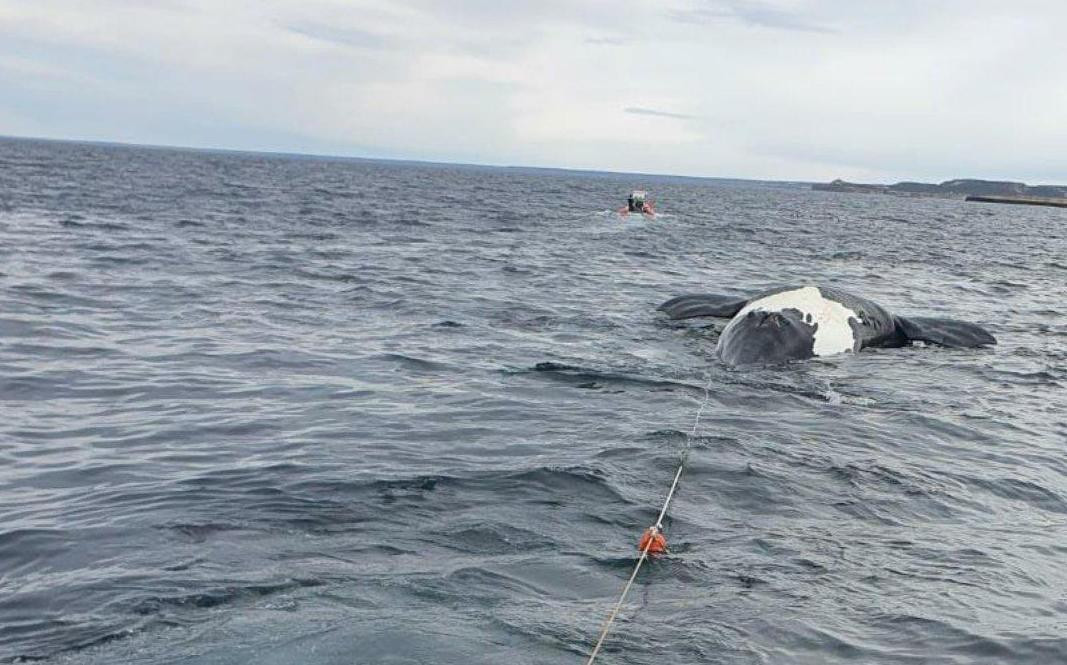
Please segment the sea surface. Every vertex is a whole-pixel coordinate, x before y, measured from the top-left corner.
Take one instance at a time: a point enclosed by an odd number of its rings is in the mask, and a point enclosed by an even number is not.
[[[598,662],[619,664],[1064,663],[1067,648],[1067,210],[809,191],[801,186],[142,148],[0,139],[0,662],[113,663],[581,664],[633,566],[639,534],[655,519],[683,450],[689,460],[666,524],[672,553],[644,567]],[[835,285],[872,298],[898,314],[953,316],[985,325],[1001,342],[989,350],[888,349],[761,369],[727,369],[712,355],[720,321],[668,322],[655,307],[686,291],[747,294],[782,283]],[[654,221],[612,213],[634,186],[649,189],[663,215]]]

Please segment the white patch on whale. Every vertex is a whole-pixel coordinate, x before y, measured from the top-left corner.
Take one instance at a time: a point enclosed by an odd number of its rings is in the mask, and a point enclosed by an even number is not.
[[[723,331],[722,338],[726,338],[726,332],[751,311],[780,312],[787,309],[797,310],[803,314],[805,323],[818,325],[814,335],[813,352],[815,356],[824,356],[856,350],[857,342],[853,329],[849,322],[850,318],[860,319],[857,313],[836,301],[825,298],[817,287],[810,286],[774,294],[751,302],[739,311]]]

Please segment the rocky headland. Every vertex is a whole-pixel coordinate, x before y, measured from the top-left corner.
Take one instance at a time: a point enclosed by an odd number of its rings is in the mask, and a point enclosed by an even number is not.
[[[945,181],[939,184],[916,182],[901,182],[889,185],[877,184],[853,183],[838,179],[828,183],[817,183],[811,186],[814,190],[827,191],[929,197],[956,198],[968,200],[1001,203],[1013,203],[1067,207],[1067,186],[1055,185],[1043,185],[1031,186],[1020,182],[971,179],[958,179]]]

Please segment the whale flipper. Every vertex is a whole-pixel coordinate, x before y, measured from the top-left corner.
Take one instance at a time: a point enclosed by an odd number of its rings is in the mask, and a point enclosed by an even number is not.
[[[726,318],[731,318],[748,303],[748,299],[739,297],[714,294],[692,294],[675,297],[660,305],[658,309],[667,313],[670,319],[674,320],[706,316]]]
[[[920,341],[946,347],[961,348],[974,348],[997,344],[996,339],[988,332],[976,324],[952,319],[925,317],[907,317],[895,316],[895,320],[898,333],[909,342]]]

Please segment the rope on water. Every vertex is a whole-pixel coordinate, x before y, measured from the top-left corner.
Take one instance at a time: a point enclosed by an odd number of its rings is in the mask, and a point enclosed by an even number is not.
[[[650,549],[658,543],[665,543],[661,535],[663,528],[662,522],[665,517],[687,462],[693,438],[696,434],[702,414],[709,400],[711,379],[709,378],[704,387],[704,397],[695,415],[693,426],[686,439],[686,443],[682,453],[678,467],[662,508],[654,525],[647,530],[644,538],[639,557],[629,578],[611,612],[605,622],[595,645],[585,665],[593,665],[609,632],[642,565],[648,557]]]

